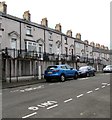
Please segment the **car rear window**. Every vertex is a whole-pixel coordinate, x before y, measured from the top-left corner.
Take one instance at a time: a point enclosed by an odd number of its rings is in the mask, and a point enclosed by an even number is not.
[[[52,69],[56,69],[58,67],[56,66],[50,66],[46,69],[48,70]]]

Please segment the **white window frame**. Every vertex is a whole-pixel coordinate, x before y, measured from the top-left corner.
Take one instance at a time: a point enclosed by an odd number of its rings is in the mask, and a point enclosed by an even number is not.
[[[37,52],[37,43],[35,42],[30,41],[26,41],[26,47],[27,51],[33,51]],[[36,50],[29,50],[29,45],[31,45],[33,49],[33,46],[36,47]]]
[[[31,35],[31,31],[33,30],[30,29],[32,28],[27,26],[26,33],[26,35]]]
[[[49,44],[49,53],[52,54],[53,52],[53,44]]]

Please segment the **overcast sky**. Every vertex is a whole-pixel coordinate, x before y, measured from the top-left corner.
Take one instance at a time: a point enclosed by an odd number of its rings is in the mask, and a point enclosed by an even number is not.
[[[62,32],[65,33],[66,33],[67,30],[71,29],[73,33],[73,37],[77,36],[76,35],[76,33],[81,33],[82,40],[87,40],[90,42],[94,41],[96,43],[110,47],[110,1],[112,0],[5,0],[7,5],[7,13],[11,15],[16,16],[22,19],[24,11],[29,10],[31,14],[31,21],[40,24],[42,18],[47,17],[48,21],[48,26],[51,28],[55,28],[55,26],[57,23],[61,23],[62,27]]]

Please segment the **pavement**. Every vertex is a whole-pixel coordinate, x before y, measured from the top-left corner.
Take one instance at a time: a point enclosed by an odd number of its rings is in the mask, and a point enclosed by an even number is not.
[[[41,83],[45,82],[45,79],[33,79],[31,80],[27,80],[15,82],[10,82],[12,83],[6,82],[2,82],[2,89],[11,88],[17,87],[30,85],[35,84]]]
[[[46,80],[44,79],[25,79],[23,80],[19,80],[14,82],[14,81],[10,83],[11,82],[7,82],[3,81],[2,84],[2,89],[11,88],[17,87],[30,85],[35,84],[46,82]],[[100,72],[95,73],[98,74],[102,72]]]

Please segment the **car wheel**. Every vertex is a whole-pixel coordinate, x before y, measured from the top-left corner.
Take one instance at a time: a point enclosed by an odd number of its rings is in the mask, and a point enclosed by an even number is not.
[[[75,72],[74,79],[77,79],[78,78],[78,74],[76,73]]]
[[[91,75],[88,73],[86,73],[86,76],[89,77]]]
[[[66,78],[64,77],[66,76],[62,75],[60,77],[60,81],[63,82],[64,82]]]
[[[46,82],[50,82],[50,79],[46,79]]]
[[[94,71],[93,76],[95,76],[95,72]]]

